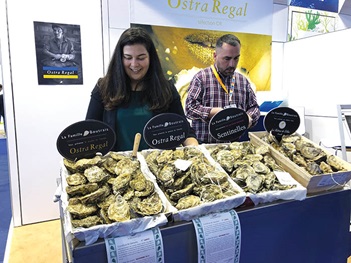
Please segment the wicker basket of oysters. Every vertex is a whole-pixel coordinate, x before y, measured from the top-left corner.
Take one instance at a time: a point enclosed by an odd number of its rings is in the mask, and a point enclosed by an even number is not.
[[[278,200],[302,200],[306,198],[307,191],[302,185],[292,178],[290,174],[285,171],[276,161],[272,156],[270,148],[266,145],[255,144],[250,141],[237,142],[214,144],[208,144],[202,145],[208,150],[211,157],[223,168],[233,181],[237,183],[245,192],[255,205],[262,203],[266,203]]]
[[[135,158],[131,152],[110,152],[104,156],[97,155],[93,158],[74,161],[64,159],[61,171],[62,185],[62,191],[61,198],[66,224],[66,235],[71,234],[80,241],[84,240],[87,244],[93,243],[99,238],[106,238],[127,235],[143,231],[150,228],[166,224],[168,220],[165,214],[169,211],[170,206],[166,198],[156,183],[152,175],[148,175],[149,171],[144,162],[139,160],[144,158],[138,153]]]
[[[173,217],[174,221],[186,220],[187,221],[207,214],[231,209],[239,206],[244,202],[246,197],[244,191],[234,182],[229,177],[221,167],[210,157],[205,149],[200,146],[191,146],[186,147],[180,147],[175,149],[163,150],[145,150],[140,153],[144,156],[148,168],[153,175],[158,185],[165,195],[172,206]]]

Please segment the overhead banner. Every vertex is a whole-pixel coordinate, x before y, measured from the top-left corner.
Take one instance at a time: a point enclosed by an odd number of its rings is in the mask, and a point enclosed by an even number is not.
[[[131,23],[166,26],[173,26],[185,28],[190,28],[214,30],[270,35],[272,34],[272,26],[273,0],[248,0],[244,1],[240,0],[235,1],[229,0],[157,0],[131,0]]]

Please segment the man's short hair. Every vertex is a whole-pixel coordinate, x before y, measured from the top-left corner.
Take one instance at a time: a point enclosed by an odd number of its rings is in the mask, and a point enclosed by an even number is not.
[[[64,31],[63,27],[61,25],[57,24],[52,24],[52,29],[54,30],[56,28],[61,28],[62,31]]]

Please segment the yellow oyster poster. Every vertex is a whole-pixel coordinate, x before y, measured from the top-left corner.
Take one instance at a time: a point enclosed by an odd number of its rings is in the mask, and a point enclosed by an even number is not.
[[[169,78],[173,80],[184,102],[188,86],[192,77],[198,70],[210,66],[214,61],[213,54],[217,38],[224,34],[231,33],[235,34],[241,41],[241,55],[237,70],[247,76],[256,91],[269,91],[271,86],[271,62],[272,22],[273,4],[272,0],[262,0],[248,1],[210,0],[206,1],[166,0],[155,1],[147,0],[131,0],[131,16],[132,26],[138,26],[145,27],[152,36],[160,58],[164,72]]]

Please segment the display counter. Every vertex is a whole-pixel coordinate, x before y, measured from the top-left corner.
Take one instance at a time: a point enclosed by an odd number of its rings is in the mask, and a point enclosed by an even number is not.
[[[332,191],[313,196],[308,196],[304,201],[282,201],[258,206],[235,209],[239,215],[241,227],[241,240],[240,263],[298,263],[315,263],[346,263],[351,253],[350,215],[351,213],[351,190]],[[192,263],[197,262],[197,246],[195,230],[191,222],[182,222],[174,223],[170,222],[166,226],[160,227],[162,235],[164,250],[164,263]],[[84,242],[75,243],[74,241],[67,243],[63,234],[63,254],[64,262],[84,263],[99,262],[107,262],[105,243],[102,239],[91,245],[85,246]]]

